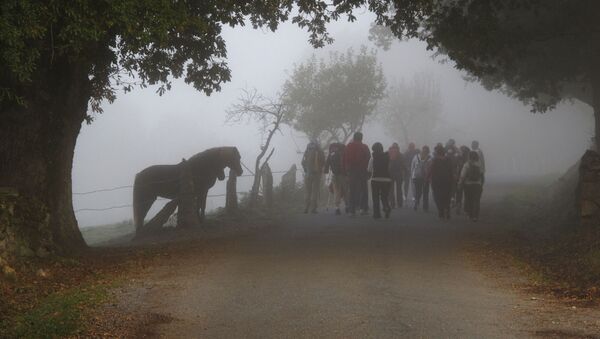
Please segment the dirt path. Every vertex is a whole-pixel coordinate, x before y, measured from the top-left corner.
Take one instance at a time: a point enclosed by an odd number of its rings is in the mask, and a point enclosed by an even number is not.
[[[274,337],[508,337],[554,336],[588,337],[600,328],[600,314],[594,310],[581,310],[574,316],[572,311],[517,292],[507,286],[521,277],[503,277],[501,282],[475,267],[459,250],[469,226],[464,221],[440,222],[431,213],[426,215],[406,209],[396,211],[391,220],[375,221],[368,217],[338,217],[326,214],[293,217],[283,225],[249,235],[216,241],[205,248],[202,254],[174,258],[148,270],[141,282],[134,282],[120,293],[121,304],[135,311],[153,315],[155,321],[144,324],[142,335],[178,338],[201,337],[259,338]],[[487,227],[483,222],[476,227]]]

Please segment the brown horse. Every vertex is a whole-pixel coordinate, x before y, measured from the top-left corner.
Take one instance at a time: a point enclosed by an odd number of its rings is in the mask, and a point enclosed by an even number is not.
[[[185,171],[189,172],[192,180],[193,192],[197,202],[197,211],[202,211],[199,215],[200,220],[204,217],[208,190],[213,187],[217,179],[225,180],[224,168],[228,167],[240,176],[243,172],[241,165],[241,157],[236,147],[220,147],[206,150],[193,156],[187,160],[175,165],[156,165],[148,167],[137,174],[135,178],[133,193],[133,210],[135,227],[138,231],[144,224],[144,218],[155,201],[159,197],[170,199],[178,199],[186,184],[183,180]]]

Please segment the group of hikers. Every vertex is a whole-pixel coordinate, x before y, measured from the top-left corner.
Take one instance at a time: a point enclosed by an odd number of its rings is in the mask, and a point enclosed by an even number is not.
[[[466,146],[457,147],[455,140],[451,139],[445,144],[439,143],[435,146],[432,155],[429,146],[425,145],[419,149],[411,141],[405,151],[401,152],[398,143],[393,143],[386,152],[381,142],[375,142],[370,149],[363,141],[363,134],[357,131],[349,144],[331,143],[326,157],[318,142],[312,141],[308,144],[302,160],[302,165],[305,175],[306,200],[305,213],[317,213],[318,202],[323,175],[331,174],[328,188],[334,198],[335,214],[341,215],[340,207],[343,201],[346,213],[354,216],[358,212],[366,216],[369,212],[369,180],[371,187],[373,217],[377,219],[382,217],[389,218],[393,207],[401,207],[412,200],[415,212],[421,208],[427,212],[429,208],[430,187],[440,218],[449,220],[453,206],[458,216],[463,210],[472,221],[478,221],[485,169],[484,155],[477,141],[473,141],[470,148]]]

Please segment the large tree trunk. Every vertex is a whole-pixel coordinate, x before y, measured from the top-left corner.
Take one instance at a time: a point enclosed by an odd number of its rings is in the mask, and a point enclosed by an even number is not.
[[[53,64],[44,68],[49,70],[32,81],[32,87],[19,89],[25,100],[25,105],[11,104],[0,107],[0,186],[14,194],[0,196],[0,213],[8,217],[0,219],[0,243],[4,243],[4,256],[39,254],[49,251],[63,253],[85,248],[85,243],[78,228],[72,205],[71,173],[76,140],[86,115],[90,92],[87,67],[73,64],[66,60],[55,60]]]
[[[595,30],[592,34],[592,48],[590,68],[590,72],[591,74],[590,79],[592,91],[592,104],[594,112],[594,119],[595,123],[594,130],[594,147],[596,152],[600,152],[600,24],[596,22],[594,26]]]
[[[596,59],[592,68],[592,75],[591,80],[592,86],[593,104],[595,125],[594,136],[594,141],[595,151],[600,152],[600,55],[598,55]]]

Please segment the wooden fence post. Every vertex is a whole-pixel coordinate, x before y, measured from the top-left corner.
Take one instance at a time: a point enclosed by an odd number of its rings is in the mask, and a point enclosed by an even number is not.
[[[232,214],[236,212],[238,208],[237,184],[237,173],[230,169],[229,173],[229,177],[226,186],[226,209],[227,213]]]

